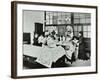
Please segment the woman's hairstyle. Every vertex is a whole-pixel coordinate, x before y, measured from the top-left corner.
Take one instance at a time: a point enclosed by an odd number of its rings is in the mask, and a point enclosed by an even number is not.
[[[47,30],[44,31],[44,36],[47,37],[50,35],[49,31]]]
[[[51,35],[55,35],[57,33],[53,30],[51,33]]]
[[[82,35],[80,36],[83,36],[83,32],[82,31],[78,32]]]
[[[66,30],[70,31],[69,30],[73,32],[73,30],[72,26],[68,26],[67,25]]]
[[[50,37],[55,40],[56,39],[54,35],[56,35],[56,32],[54,30],[50,33]]]
[[[79,40],[79,39],[77,36],[73,36],[72,40],[76,39]]]

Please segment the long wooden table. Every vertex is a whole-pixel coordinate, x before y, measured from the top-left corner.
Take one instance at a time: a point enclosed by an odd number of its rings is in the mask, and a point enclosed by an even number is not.
[[[51,67],[52,63],[52,62],[56,62],[58,59],[64,55],[66,55],[70,60],[73,52],[74,52],[75,48],[73,45],[69,45],[72,43],[70,43],[66,44],[71,48],[68,50],[64,49],[63,47],[67,45],[63,45],[58,44],[56,45],[61,45],[56,47],[51,48],[47,46],[42,47],[30,45],[23,45],[23,54],[31,57],[36,57],[37,58],[36,61],[37,62],[47,67]]]

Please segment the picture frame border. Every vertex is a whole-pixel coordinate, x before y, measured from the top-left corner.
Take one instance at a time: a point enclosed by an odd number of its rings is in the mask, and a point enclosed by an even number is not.
[[[98,48],[98,7],[97,6],[87,5],[81,5],[67,4],[52,3],[45,3],[39,2],[35,2],[21,1],[12,1],[11,4],[11,78],[17,79],[20,78],[28,78],[43,77],[47,77],[56,76],[60,76],[75,75],[90,74],[94,74],[98,73],[98,52],[97,54]],[[37,75],[33,76],[35,75],[25,76],[17,76],[17,4],[26,4],[31,5],[29,4],[33,5],[31,4],[38,5],[43,5],[50,6],[48,5],[53,6],[68,7],[76,7],[79,8],[77,7],[84,8],[91,8],[96,9],[96,71],[94,72],[89,72],[75,73],[58,74],[44,75]]]

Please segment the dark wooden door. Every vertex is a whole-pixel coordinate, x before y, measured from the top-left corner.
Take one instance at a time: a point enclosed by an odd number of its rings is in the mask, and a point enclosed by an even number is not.
[[[35,33],[39,34],[39,35],[43,33],[43,24],[41,23],[35,23]]]

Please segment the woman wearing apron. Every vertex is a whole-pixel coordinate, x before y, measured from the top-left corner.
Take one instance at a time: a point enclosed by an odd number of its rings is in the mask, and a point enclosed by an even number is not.
[[[86,55],[85,52],[85,46],[84,42],[83,33],[81,30],[79,33],[79,51],[78,58],[84,60]]]

